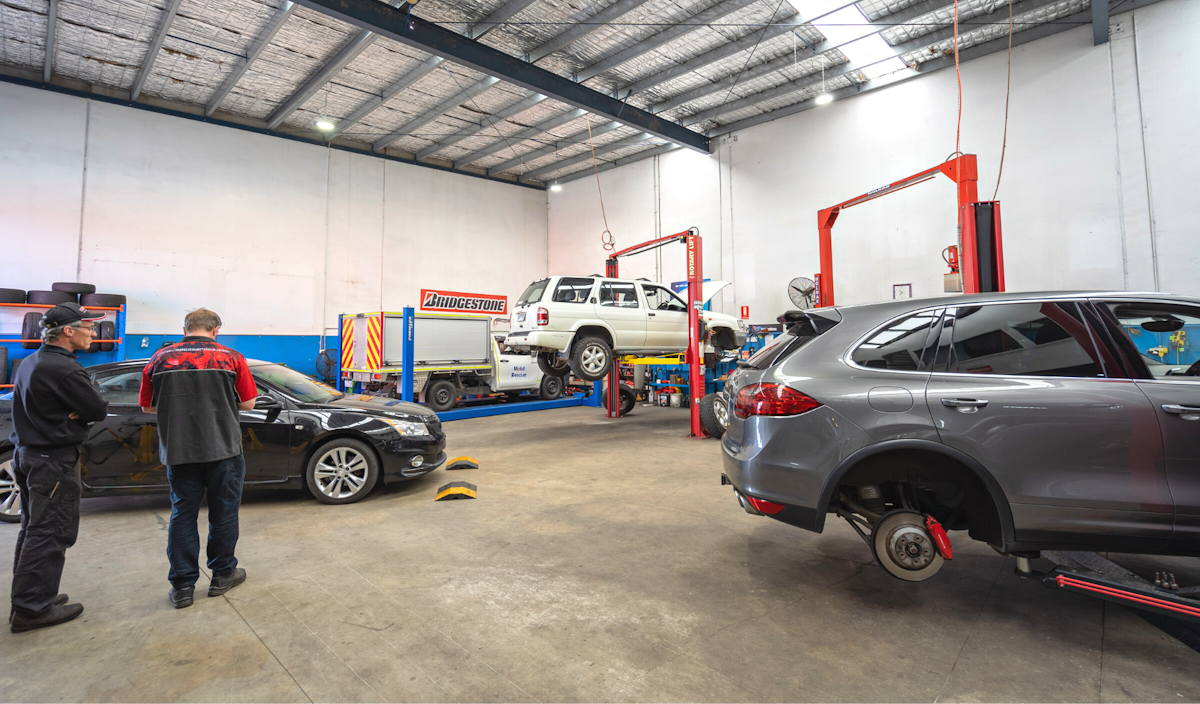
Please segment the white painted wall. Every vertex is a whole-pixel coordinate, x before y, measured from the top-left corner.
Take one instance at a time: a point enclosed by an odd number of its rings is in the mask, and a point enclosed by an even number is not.
[[[205,305],[221,313],[227,334],[315,335],[336,323],[336,314],[417,305],[420,287],[516,296],[532,280],[547,275],[546,196],[543,192],[109,104],[0,83],[0,127],[7,136],[0,145],[0,288],[45,289],[54,281],[87,281],[130,298],[130,334],[176,333],[186,311]],[[4,328],[15,328],[6,315]]]
[[[1082,288],[1157,289],[1200,296],[1200,206],[1191,191],[1199,178],[1200,92],[1197,82],[1178,79],[1200,70],[1200,2],[1168,0],[1113,19],[1114,37],[1107,45],[1092,46],[1090,27],[1081,27],[1014,49],[1007,152],[998,198],[1002,203],[1007,288],[1014,291]],[[754,322],[768,322],[788,307],[786,282],[819,271],[816,211],[940,163],[954,152],[957,93],[954,71],[941,72],[743,130],[709,156],[681,150],[600,174],[609,224],[621,247],[696,225],[705,239],[705,276],[734,280],[722,302],[727,312],[748,304]],[[911,283],[915,297],[942,296],[942,248],[956,242],[955,189],[950,179],[941,178],[842,212],[833,232],[837,303],[850,304],[891,299],[893,284]],[[997,182],[1003,128],[1006,58],[1003,52],[963,64],[962,151],[979,155],[981,198],[990,199]],[[550,273],[594,272],[602,266],[600,211],[595,177],[565,183],[562,192],[550,193]],[[660,276],[665,281],[682,279],[682,254]],[[653,269],[628,267],[630,275],[654,277]]]

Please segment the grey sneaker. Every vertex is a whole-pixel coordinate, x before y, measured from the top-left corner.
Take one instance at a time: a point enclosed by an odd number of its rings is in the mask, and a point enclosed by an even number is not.
[[[246,571],[242,568],[235,568],[232,573],[222,576],[213,575],[208,592],[208,597],[220,596],[242,583],[246,580]]]

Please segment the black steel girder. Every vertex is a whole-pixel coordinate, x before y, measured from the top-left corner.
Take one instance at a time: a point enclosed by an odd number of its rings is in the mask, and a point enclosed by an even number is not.
[[[709,138],[663,118],[628,105],[617,99],[602,93],[407,13],[407,8],[397,9],[377,0],[294,0],[299,4],[401,43],[434,54],[513,84],[529,89],[600,116],[626,124],[671,142],[705,153],[709,153]]]

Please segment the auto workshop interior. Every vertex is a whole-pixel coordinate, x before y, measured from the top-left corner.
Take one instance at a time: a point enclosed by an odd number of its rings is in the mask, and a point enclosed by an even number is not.
[[[431,702],[954,701],[1195,702],[1200,700],[1200,175],[1200,2],[1192,0],[316,0],[2,0],[0,29],[0,591],[12,601],[9,630],[0,635],[0,701]],[[224,405],[203,412],[239,430],[241,455],[167,460],[184,408],[199,418],[199,398],[158,392],[196,345],[226,355]],[[230,461],[242,492],[184,488],[188,467]],[[76,433],[54,446],[29,439],[37,417]],[[179,577],[176,554],[194,527],[193,578]],[[37,485],[50,457],[64,457],[59,481]],[[228,514],[232,502],[236,569],[225,563]],[[103,397],[97,416],[71,404],[81,393]],[[81,385],[47,380],[67,364]],[[46,532],[78,519],[77,537]]]

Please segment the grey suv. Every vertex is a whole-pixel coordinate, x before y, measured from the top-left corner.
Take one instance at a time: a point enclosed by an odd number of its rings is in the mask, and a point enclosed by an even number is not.
[[[725,476],[745,510],[821,533],[829,513],[846,519],[867,542],[882,567],[903,580],[920,581],[937,573],[951,549],[944,530],[961,530],[1005,553],[1058,549],[1200,555],[1200,300],[1154,293],[1062,292],[976,295],[790,312],[781,318],[790,328],[731,374],[724,396],[732,411],[723,441]]]

